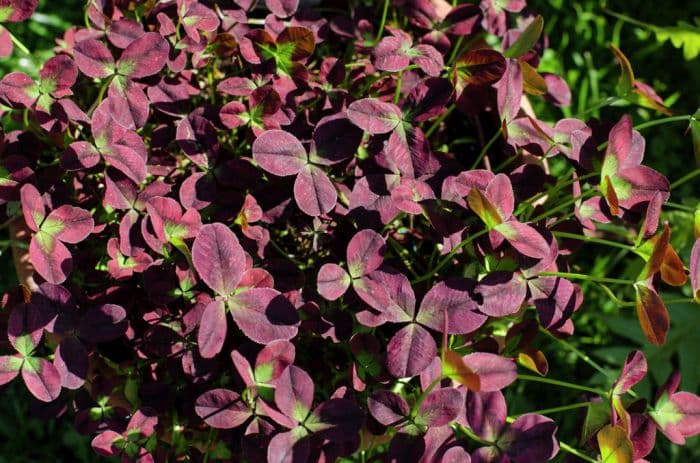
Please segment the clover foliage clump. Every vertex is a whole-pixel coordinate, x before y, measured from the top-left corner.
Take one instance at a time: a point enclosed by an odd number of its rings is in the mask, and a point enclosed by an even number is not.
[[[671,286],[684,287],[690,304],[700,302],[700,240],[685,263],[671,244],[671,224],[661,216],[672,190],[666,176],[644,164],[645,140],[629,118],[540,120],[533,107],[568,107],[572,91],[561,76],[537,70],[548,43],[543,18],[519,0],[481,0],[480,4],[434,0],[319,2],[291,0],[89,0],[85,6],[85,24],[67,29],[36,76],[10,71],[0,81],[4,129],[0,136],[0,215],[27,236],[26,246],[16,246],[17,264],[27,257],[34,271],[2,299],[8,339],[0,359],[0,384],[22,380],[45,416],[69,416],[99,454],[129,462],[212,461],[280,462],[547,462],[643,462],[654,448],[658,432],[677,445],[700,432],[700,397],[680,389],[677,371],[648,398],[632,389],[649,371],[644,353],[630,348],[622,370],[609,372],[607,386],[571,382],[547,361],[547,345],[569,350],[584,364],[597,364],[572,344],[580,314],[600,310],[587,296],[601,290],[623,310],[635,311],[648,344],[664,346],[671,322],[662,294]],[[651,87],[636,80],[629,59],[613,45],[609,57],[619,62],[618,100],[662,114],[671,113]],[[626,250],[622,257],[637,265],[636,279],[592,274],[586,246],[592,242]],[[6,23],[27,20],[39,0],[0,0],[0,19]],[[534,388],[549,407],[512,408],[513,391]],[[0,53],[17,53],[19,40],[4,28],[0,29]],[[579,401],[550,405],[562,388],[574,390]],[[565,414],[577,417],[564,428],[558,420]],[[697,135],[696,118],[687,117]]]

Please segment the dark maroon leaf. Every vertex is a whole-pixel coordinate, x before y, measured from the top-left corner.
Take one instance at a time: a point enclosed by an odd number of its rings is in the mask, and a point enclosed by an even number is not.
[[[61,341],[55,352],[54,365],[60,377],[62,387],[69,389],[79,389],[84,383],[87,378],[89,368],[88,353],[82,343],[75,338],[67,337]]]

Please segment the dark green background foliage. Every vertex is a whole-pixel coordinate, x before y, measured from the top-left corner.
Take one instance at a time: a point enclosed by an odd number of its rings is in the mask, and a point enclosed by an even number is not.
[[[630,59],[637,79],[651,85],[676,114],[693,114],[698,107],[700,59],[686,60],[682,51],[667,41],[662,43],[648,26],[620,19],[610,12],[618,13],[650,25],[672,27],[679,21],[700,22],[700,2],[611,1],[604,7],[596,0],[540,0],[529,2],[531,7],[543,15],[551,49],[546,52],[539,69],[562,75],[571,87],[573,98],[571,107],[562,110],[535,102],[536,113],[545,121],[563,117],[602,117],[607,121],[615,121],[625,112],[630,113],[637,124],[662,117],[652,110],[630,106],[605,108],[582,113],[614,93],[620,70],[607,44],[615,43]],[[604,373],[579,362],[573,353],[554,341],[543,338],[543,347],[555,376],[574,383],[607,387],[615,377],[629,351],[642,348],[649,362],[651,375],[635,388],[640,395],[650,397],[673,368],[680,368],[683,373],[682,389],[700,393],[700,353],[696,335],[700,328],[700,311],[691,304],[669,304],[672,323],[664,348],[655,348],[645,341],[631,308],[618,309],[599,288],[583,283],[585,302],[575,317],[576,335],[568,342],[590,355],[595,362],[603,366]],[[0,389],[0,463],[105,461],[89,450],[89,438],[81,436],[73,429],[71,416],[54,422],[29,418],[31,398],[19,381]],[[0,61],[0,75],[15,70],[35,75],[45,60],[51,56],[55,41],[72,24],[83,23],[83,0],[42,0],[36,14],[26,23],[7,25],[9,29],[24,42],[33,54],[29,57],[16,49],[12,57]],[[647,128],[643,133],[647,141],[645,163],[667,175],[671,182],[685,175],[695,162],[689,137],[683,135],[686,128],[682,123]],[[664,213],[674,224],[672,242],[686,263],[692,242],[692,212],[700,197],[699,183],[691,181],[672,193],[671,202],[677,205]],[[536,394],[537,388],[518,383],[507,391],[510,415],[582,401],[581,397],[569,390],[550,390],[545,397]],[[595,275],[633,278],[639,271],[642,261],[622,250],[619,254],[590,245],[589,262],[581,262],[581,268]],[[671,446],[664,437],[658,436],[656,449],[649,459],[654,462],[682,463],[700,460],[700,437],[690,439],[686,447]],[[0,292],[16,284],[6,230],[0,230]],[[562,435],[572,435],[580,418],[574,410],[555,415]],[[666,294],[664,298],[687,297],[691,294]],[[631,300],[630,295],[618,294],[620,298]],[[564,461],[563,452],[555,461]]]

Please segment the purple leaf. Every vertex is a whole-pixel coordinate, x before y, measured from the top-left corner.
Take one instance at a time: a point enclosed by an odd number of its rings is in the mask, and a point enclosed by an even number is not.
[[[512,216],[514,208],[514,196],[512,184],[510,178],[503,174],[499,174],[489,181],[485,191],[486,196],[497,209],[502,220],[506,221]]]
[[[23,359],[19,356],[8,356],[4,355],[0,357],[0,386],[8,383],[14,379],[19,373],[23,363]]]
[[[252,151],[254,160],[266,171],[279,176],[287,176],[296,174],[300,172],[307,162],[307,156],[306,151],[299,140],[293,135],[288,132],[281,130],[269,130],[262,133],[252,144]]]
[[[44,92],[52,94],[56,97],[60,97],[71,94],[70,89],[75,83],[78,75],[78,70],[74,62],[66,55],[58,55],[46,61],[43,66],[39,74],[40,78],[40,86]]]
[[[379,134],[391,132],[398,126],[401,121],[401,112],[399,108],[392,104],[382,102],[376,99],[367,98],[355,101],[348,106],[347,111],[347,115],[351,122],[370,134]]]
[[[135,40],[143,36],[145,33],[141,24],[133,20],[125,18],[123,18],[111,23],[106,33],[107,38],[111,44],[118,48],[123,49],[130,45]]]
[[[21,72],[11,72],[3,77],[0,81],[0,100],[6,100],[8,105],[19,108],[29,108],[36,102],[40,95],[40,90],[32,78]]]
[[[403,397],[390,391],[384,390],[379,390],[374,392],[368,397],[367,402],[368,409],[371,415],[380,423],[386,426],[395,426],[399,421],[403,420],[409,415],[410,407]]]
[[[390,72],[397,72],[406,68],[411,61],[407,51],[411,50],[412,42],[409,37],[404,38],[395,36],[390,36],[382,39],[374,48],[372,53],[374,58],[374,64],[377,69]]]
[[[444,66],[444,60],[442,54],[434,47],[430,45],[420,44],[413,48],[410,53],[413,62],[421,68],[424,72],[430,76],[436,77],[440,75]]]
[[[463,447],[459,446],[455,446],[448,449],[444,452],[439,463],[471,463],[471,458],[469,454]]]
[[[195,268],[204,282],[219,295],[227,296],[234,291],[241,278],[245,268],[245,253],[233,231],[221,223],[215,223],[202,226],[192,246],[192,259]]]
[[[269,288],[252,288],[236,295],[229,300],[229,304],[231,315],[241,331],[251,340],[260,344],[266,344],[279,339],[288,340],[296,336],[299,319],[297,311],[287,298],[276,290]]]
[[[510,220],[496,225],[494,229],[502,235],[517,251],[526,256],[538,259],[546,258],[550,252],[550,246],[544,238],[536,229],[529,225],[514,220]]]
[[[554,421],[541,415],[533,414],[526,414],[517,418],[508,428],[498,440],[498,445],[510,458],[515,463],[537,463],[549,461],[559,452],[559,445],[556,438],[557,426]]]
[[[67,205],[63,205],[52,211],[47,218],[47,223],[50,221],[57,221],[63,224],[63,229],[54,236],[58,239],[66,243],[76,244],[84,240],[93,232],[94,222],[89,211],[79,208]]]
[[[57,370],[54,365],[44,358],[30,357],[26,357],[22,366],[21,373],[28,390],[39,400],[45,402],[52,402],[58,398],[61,390],[61,379]]]
[[[275,395],[275,403],[281,412],[300,423],[304,421],[310,412],[313,401],[314,391],[314,383],[310,376],[301,368],[291,365],[279,378],[276,384]]]
[[[267,463],[304,463],[309,460],[310,448],[310,442],[307,436],[307,431],[302,427],[298,427],[289,431],[276,434],[270,441],[267,450]]]
[[[464,397],[457,389],[449,388],[444,388],[431,391],[425,398],[419,409],[415,419],[416,423],[431,427],[445,426],[458,417],[464,405]]]
[[[126,175],[135,182],[140,184],[145,180],[147,172],[145,160],[134,150],[130,147],[117,144],[107,149],[102,151],[102,155],[107,162]]]
[[[74,48],[74,58],[77,65],[81,72],[90,77],[99,78],[105,78],[115,73],[116,69],[114,59],[108,48],[101,42],[95,39],[90,38],[77,43]]]
[[[399,330],[392,338],[387,345],[387,368],[390,374],[397,378],[413,377],[419,374],[427,367],[437,354],[437,347],[433,338],[430,333],[418,324],[412,323]]]
[[[330,263],[326,263],[320,269],[317,278],[317,291],[323,298],[329,301],[334,301],[341,297],[347,290],[351,283],[351,279],[347,272],[341,267],[336,264]]]
[[[486,321],[487,317],[477,311],[477,305],[470,295],[473,284],[467,280],[453,279],[435,284],[425,296],[420,306],[416,321],[441,333],[444,329],[444,317],[447,312],[448,318],[448,334],[464,334],[472,332],[479,328]]]
[[[265,0],[265,4],[272,13],[279,18],[287,18],[294,15],[299,5],[299,0]]]
[[[506,387],[516,380],[517,376],[517,368],[514,362],[501,356],[494,354],[482,352],[477,352],[464,356],[463,360],[466,365],[479,376],[480,382],[480,392],[488,392],[497,391]]]
[[[627,392],[632,387],[644,378],[648,370],[646,358],[641,351],[634,351],[628,355],[621,374],[619,378],[615,383],[613,390],[613,394],[617,395],[621,395]]]
[[[506,69],[500,81],[496,84],[497,94],[497,106],[502,121],[509,122],[515,119],[520,109],[523,87],[523,78],[520,66],[516,60],[506,60]]]
[[[123,51],[116,65],[116,67],[120,74],[134,78],[140,78],[149,76],[157,73],[165,66],[170,50],[169,44],[160,34],[153,32],[148,32],[135,40]]]
[[[15,22],[22,22],[29,18],[35,10],[38,4],[38,0],[2,0],[0,3],[0,22],[6,22],[10,23]]]
[[[674,393],[664,392],[659,399],[650,415],[662,433],[674,443],[680,445],[684,445],[687,437],[691,437],[700,434],[700,397],[694,394],[687,392],[678,392]]]
[[[119,456],[120,451],[117,447],[113,445],[117,440],[123,439],[123,435],[111,430],[105,430],[93,438],[91,445],[95,452],[103,456]]]
[[[212,358],[221,351],[226,335],[227,329],[225,303],[219,299],[214,299],[205,308],[200,321],[197,339],[200,355],[204,358]]]
[[[306,214],[315,217],[328,213],[335,207],[337,200],[337,192],[334,185],[324,171],[317,166],[309,165],[305,165],[301,170],[297,176],[294,185],[294,196],[297,204],[302,211]]]
[[[41,224],[46,216],[44,202],[39,192],[33,184],[26,184],[21,188],[20,192],[22,207],[25,221],[31,230],[38,232]]]
[[[256,359],[254,376],[256,381],[262,383],[269,383],[279,378],[288,366],[293,364],[295,353],[295,349],[294,344],[286,340],[276,340],[266,345],[258,354]]]
[[[483,302],[478,309],[485,314],[494,317],[501,317],[511,315],[515,313],[519,310],[525,299],[527,292],[527,283],[516,274],[507,272],[496,271],[489,274],[480,281],[476,289],[476,293],[480,294]]]
[[[388,322],[398,323],[411,322],[414,317],[416,301],[414,292],[407,277],[403,274],[387,267],[378,269],[354,282],[354,288],[359,297],[374,309],[380,312]]]
[[[54,237],[45,232],[40,232],[32,238],[29,248],[30,259],[36,271],[47,281],[54,284],[60,284],[64,282],[72,269],[72,257],[70,252],[64,244]]]
[[[242,425],[251,415],[251,413],[247,406],[237,393],[226,389],[213,389],[202,394],[195,400],[195,412],[203,421],[213,428],[222,429],[231,429]]]
[[[83,141],[78,141],[70,144],[68,148],[62,153],[60,163],[63,168],[70,171],[90,168],[96,166],[100,160],[100,153],[91,143]]]
[[[500,434],[502,429],[506,422],[507,414],[507,408],[504,396],[500,391],[486,392],[478,392],[468,391],[466,401],[466,423],[478,436],[488,441],[495,441]]]
[[[355,279],[368,274],[381,266],[386,250],[386,244],[381,235],[374,231],[369,229],[358,231],[349,242],[347,248],[347,253],[348,271],[352,278]]]

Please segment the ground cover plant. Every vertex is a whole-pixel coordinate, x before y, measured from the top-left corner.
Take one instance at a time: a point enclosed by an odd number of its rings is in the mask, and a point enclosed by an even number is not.
[[[692,114],[678,114],[656,93],[620,47],[613,43],[607,52],[615,66],[615,94],[576,114],[569,109],[576,92],[562,77],[540,68],[549,48],[546,19],[522,1],[466,3],[440,1],[366,2],[227,1],[103,1],[85,4],[84,25],[69,28],[34,75],[14,70],[0,79],[3,120],[0,199],[22,285],[4,293],[2,314],[8,337],[0,357],[0,384],[22,382],[35,399],[34,412],[47,417],[69,417],[98,454],[127,461],[411,461],[440,462],[651,461],[656,441],[681,445],[700,432],[700,397],[681,388],[681,371],[656,369],[659,353],[677,348],[672,307],[698,308],[700,297],[700,211],[671,201],[672,193],[690,189],[700,173],[696,167],[671,178],[645,164],[649,154],[641,132],[680,122],[689,128],[686,145],[698,152],[700,126]],[[577,340],[603,304],[636,314],[640,347],[622,346],[620,368],[603,368]],[[38,1],[0,0],[0,18],[4,24],[29,19]],[[552,361],[562,350],[600,375],[573,381]],[[625,261],[626,274],[608,273],[589,257],[591,243]],[[0,50],[4,56],[28,49],[9,29],[1,29]],[[654,117],[636,126],[630,114],[639,107]],[[690,243],[683,250],[675,237],[683,234]],[[697,375],[686,362],[683,375]]]

